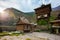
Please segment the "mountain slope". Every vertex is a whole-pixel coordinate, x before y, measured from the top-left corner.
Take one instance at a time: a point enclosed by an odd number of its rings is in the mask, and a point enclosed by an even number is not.
[[[4,22],[3,21],[3,25],[15,25],[13,24],[17,22],[19,17],[23,20],[24,22],[25,20],[30,22],[30,23],[34,21],[32,21],[35,17],[33,19],[34,11],[31,15],[31,13],[27,14],[29,13],[25,13],[14,8],[8,8],[4,10],[4,14],[8,13],[9,15],[9,20],[8,20]],[[22,18],[23,18],[24,19],[22,19]]]
[[[18,10],[14,8],[8,8],[3,11],[8,12],[13,15],[18,16],[23,16],[23,12]],[[13,13],[10,13],[11,12]]]
[[[36,17],[35,12],[26,12],[28,13],[24,13],[24,15],[30,22],[31,23],[36,23]]]
[[[59,6],[55,8],[52,8],[53,11],[60,10],[60,6]]]
[[[8,19],[5,19],[8,21],[3,21],[1,22],[3,26],[4,25],[14,25],[14,22],[15,24],[18,20],[18,17],[23,16],[25,16],[22,14],[24,13],[14,8],[8,8],[4,10],[3,9],[4,14],[8,13],[9,17],[8,15]]]

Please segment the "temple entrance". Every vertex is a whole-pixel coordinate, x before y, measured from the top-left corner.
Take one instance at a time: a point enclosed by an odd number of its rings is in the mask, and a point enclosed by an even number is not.
[[[60,27],[59,29],[59,34],[60,32]]]
[[[31,30],[31,26],[29,25],[25,25],[24,28],[24,32],[30,32]]]
[[[52,33],[57,34],[59,34],[60,32],[60,28],[52,28]]]
[[[2,32],[2,28],[0,26],[0,32]]]
[[[60,33],[60,28],[52,28],[51,33],[58,34]]]

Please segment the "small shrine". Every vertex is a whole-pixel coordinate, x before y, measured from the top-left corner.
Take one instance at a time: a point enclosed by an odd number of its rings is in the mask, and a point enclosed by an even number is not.
[[[26,21],[25,22],[23,21],[19,18],[19,19],[16,25],[16,29],[17,31],[28,32],[33,32],[35,28],[34,29],[34,25],[29,23],[25,23]]]

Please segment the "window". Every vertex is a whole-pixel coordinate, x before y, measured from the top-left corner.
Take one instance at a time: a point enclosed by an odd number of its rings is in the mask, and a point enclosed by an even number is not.
[[[24,31],[25,30],[28,28],[26,24],[24,27]]]
[[[25,25],[24,31],[25,30],[30,30],[30,25]]]
[[[42,15],[45,17],[47,17],[47,14],[44,14],[46,15]]]
[[[40,18],[41,18],[41,14],[40,16],[37,17]]]

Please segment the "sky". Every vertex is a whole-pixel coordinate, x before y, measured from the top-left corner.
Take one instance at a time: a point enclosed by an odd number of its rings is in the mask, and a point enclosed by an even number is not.
[[[39,7],[43,4],[46,4],[44,5],[51,3],[51,7],[54,8],[60,5],[60,0],[0,0],[0,12],[7,8],[11,8],[12,7],[17,9],[23,12],[30,12],[34,11],[35,8]]]

